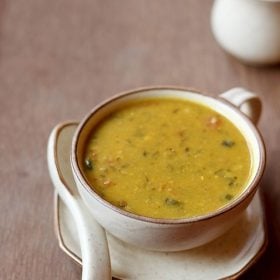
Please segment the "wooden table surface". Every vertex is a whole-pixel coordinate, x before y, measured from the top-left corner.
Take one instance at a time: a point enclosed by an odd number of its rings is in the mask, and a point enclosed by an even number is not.
[[[148,85],[172,85],[193,87],[214,96],[234,86],[245,87],[259,94],[263,102],[263,112],[259,125],[267,146],[268,161],[266,171],[261,186],[266,208],[269,242],[267,250],[261,259],[240,278],[245,279],[280,279],[280,143],[280,66],[258,68],[244,65],[224,52],[217,44],[212,35],[209,23],[212,1],[182,0],[124,0],[120,1],[98,0],[24,0],[14,1],[0,0],[0,169],[0,228],[0,279],[80,279],[81,268],[60,250],[54,233],[53,204],[53,189],[47,169],[46,154],[47,139],[52,128],[58,123],[65,120],[78,120],[95,105],[102,100],[121,91]]]

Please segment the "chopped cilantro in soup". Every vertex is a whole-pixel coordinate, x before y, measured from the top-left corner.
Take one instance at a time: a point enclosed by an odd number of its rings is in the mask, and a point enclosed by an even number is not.
[[[248,179],[250,171],[250,154],[246,141],[238,129],[228,120],[214,111],[202,105],[187,101],[169,98],[160,98],[129,102],[103,119],[93,130],[86,145],[84,157],[84,173],[92,188],[106,200],[118,207],[130,212],[154,218],[174,218],[191,217],[205,214],[220,208],[236,198],[242,191]]]

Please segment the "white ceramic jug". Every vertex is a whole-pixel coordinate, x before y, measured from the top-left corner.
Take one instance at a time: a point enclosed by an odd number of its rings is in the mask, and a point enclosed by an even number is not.
[[[215,0],[212,10],[211,21],[212,30],[215,37],[219,44],[229,53],[246,63],[253,64],[275,64],[280,62],[280,0]]]

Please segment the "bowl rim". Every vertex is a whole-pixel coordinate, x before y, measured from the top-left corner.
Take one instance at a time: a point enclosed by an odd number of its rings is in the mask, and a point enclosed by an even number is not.
[[[174,225],[195,223],[211,219],[233,210],[242,204],[248,198],[251,200],[257,189],[264,172],[266,164],[266,152],[263,138],[258,129],[252,122],[247,115],[242,112],[234,105],[228,101],[218,96],[217,97],[213,97],[206,94],[193,88],[173,86],[149,86],[145,87],[141,87],[127,91],[121,92],[106,99],[95,106],[93,108],[81,121],[78,126],[73,137],[71,149],[70,161],[74,177],[87,192],[90,196],[107,208],[114,212],[132,219],[144,222],[156,224],[176,224]],[[78,159],[77,150],[79,137],[83,129],[89,120],[93,117],[95,113],[111,103],[121,98],[140,93],[143,92],[154,91],[157,90],[171,90],[194,93],[213,100],[219,103],[222,103],[231,110],[240,115],[253,132],[258,144],[259,152],[259,164],[252,180],[246,188],[236,199],[222,207],[212,212],[202,215],[192,217],[171,219],[159,218],[155,218],[141,215],[126,211],[112,204],[104,199],[96,192],[91,188],[78,163]],[[212,106],[211,109],[215,110]]]

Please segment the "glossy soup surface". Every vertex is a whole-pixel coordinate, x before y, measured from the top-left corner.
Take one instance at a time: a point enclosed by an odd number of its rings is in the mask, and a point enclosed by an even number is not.
[[[207,213],[222,207],[234,199],[241,193],[248,179],[250,172],[250,155],[247,144],[243,136],[235,126],[221,115],[202,105],[187,101],[161,98],[130,102],[108,116],[94,128],[85,148],[84,159],[84,173],[91,186],[106,200],[113,204],[130,212],[154,218],[172,218],[193,217]]]

